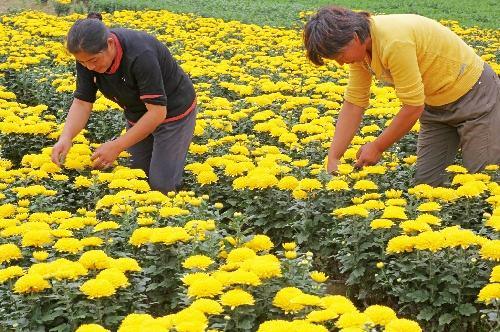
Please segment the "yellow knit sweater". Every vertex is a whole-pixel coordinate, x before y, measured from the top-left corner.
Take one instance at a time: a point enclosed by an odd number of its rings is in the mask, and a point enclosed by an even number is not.
[[[363,62],[350,64],[349,82],[345,94],[345,100],[362,107],[367,107],[369,103],[370,89],[372,74],[381,81],[394,86],[397,96],[404,105],[419,106],[425,104],[436,106],[447,104],[455,101],[469,91],[479,78],[483,69],[484,61],[463,40],[450,30],[434,20],[413,14],[395,14],[389,15],[372,16],[370,26],[372,42],[372,56],[371,63]]]

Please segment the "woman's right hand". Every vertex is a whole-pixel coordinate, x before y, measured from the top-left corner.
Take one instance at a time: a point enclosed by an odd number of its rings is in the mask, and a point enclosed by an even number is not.
[[[53,162],[59,166],[63,164],[67,154],[69,151],[72,145],[72,140],[65,138],[60,137],[58,141],[53,147],[52,150],[52,154],[51,158]]]

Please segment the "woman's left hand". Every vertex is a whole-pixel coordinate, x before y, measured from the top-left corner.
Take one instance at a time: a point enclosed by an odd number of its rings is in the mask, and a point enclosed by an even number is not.
[[[355,167],[360,168],[364,166],[368,166],[377,164],[381,157],[383,151],[379,149],[375,142],[371,142],[362,146],[358,151],[357,155],[357,159]]]
[[[96,169],[104,169],[112,166],[113,162],[117,159],[118,156],[123,150],[115,140],[109,141],[103,144],[96,149],[90,158],[93,162],[92,168]]]

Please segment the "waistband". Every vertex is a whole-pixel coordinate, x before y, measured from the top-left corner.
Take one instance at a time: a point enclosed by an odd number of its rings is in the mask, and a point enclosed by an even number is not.
[[[483,62],[483,67],[477,79],[473,85],[464,94],[454,101],[449,103],[437,106],[425,104],[427,105],[425,106],[434,110],[446,110],[450,108],[454,105],[459,103],[464,99],[466,98],[467,94],[468,94],[474,91],[479,85],[482,79],[484,79],[484,75],[486,75],[491,72],[494,72],[490,65],[486,62]]]

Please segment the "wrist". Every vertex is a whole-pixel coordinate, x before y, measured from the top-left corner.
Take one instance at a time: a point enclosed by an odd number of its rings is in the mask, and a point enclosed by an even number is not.
[[[340,154],[334,150],[330,149],[328,154],[328,158],[332,160],[340,160],[342,158],[342,154]]]
[[[123,141],[122,136],[118,138],[117,138],[114,140],[113,141],[115,145],[120,151],[121,152],[127,149],[126,143]]]
[[[387,147],[383,144],[379,138],[376,138],[372,143],[377,150],[381,153],[385,151]]]
[[[339,158],[335,157],[329,157],[329,161],[332,162],[340,163],[340,156]]]
[[[58,140],[59,141],[64,141],[69,142],[71,143],[73,138],[69,135],[62,133],[64,134],[61,134]]]

